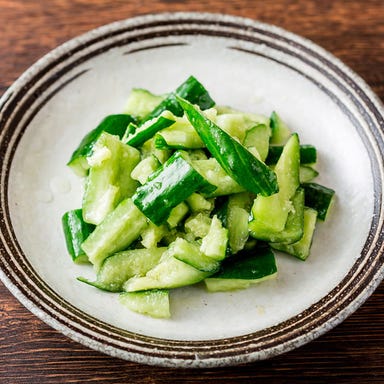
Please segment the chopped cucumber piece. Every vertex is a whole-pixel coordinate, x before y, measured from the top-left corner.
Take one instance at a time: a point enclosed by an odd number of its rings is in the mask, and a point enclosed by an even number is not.
[[[152,173],[161,166],[161,164],[157,158],[156,156],[152,155],[140,161],[132,171],[131,174],[131,178],[140,182],[140,184],[144,184]]]
[[[72,258],[73,261],[77,263],[88,263],[88,258],[87,256],[81,247],[81,245],[88,237],[94,229],[94,225],[89,224],[83,221],[82,209],[78,209],[76,210],[72,210],[65,213],[62,218],[62,224],[67,247],[67,249]]]
[[[136,120],[132,116],[124,114],[120,114],[116,115],[110,115],[103,119],[101,123],[93,130],[88,133],[82,140],[78,147],[73,153],[67,165],[79,176],[86,176],[89,168],[89,165],[87,161],[87,157],[91,156],[93,152],[93,146],[98,140],[101,134],[105,132],[115,135],[122,137],[128,125]]]
[[[283,231],[290,211],[292,210],[292,204],[291,199],[294,195],[299,185],[299,168],[300,164],[299,145],[299,139],[297,134],[293,134],[286,144],[277,164],[275,170],[278,180],[279,188],[279,192],[271,196],[257,196],[252,207],[252,220],[249,225],[250,232],[253,237],[262,239],[267,241],[271,241],[277,233]]]
[[[317,161],[317,151],[315,147],[311,145],[300,145],[300,164],[315,164]],[[280,157],[284,147],[283,145],[279,146],[273,145],[269,147],[268,155],[266,159],[266,163],[270,165],[272,164],[276,164]]]
[[[315,209],[318,213],[318,219],[323,221],[325,220],[334,200],[335,191],[331,189],[316,183],[306,183],[302,185],[305,191],[305,204],[309,207]]]
[[[168,128],[162,130],[155,138],[155,147],[162,149],[166,148],[181,149],[198,149],[206,147],[199,136],[186,117],[174,117],[175,123]]]
[[[170,214],[167,220],[167,222],[170,228],[174,228],[178,226],[178,225],[188,212],[189,210],[188,205],[183,202],[179,204],[171,210]]]
[[[246,132],[245,138],[243,142],[243,145],[248,148],[252,147],[256,148],[261,160],[265,161],[267,157],[269,149],[269,143],[271,135],[271,129],[268,125],[260,124],[255,126]]]
[[[132,199],[135,204],[154,224],[159,225],[168,219],[172,209],[182,202],[194,192],[198,190],[211,192],[216,188],[210,184],[196,171],[182,152],[176,152],[164,165],[157,170],[145,184],[137,188],[136,192]]]
[[[179,102],[183,108],[188,118],[198,133],[212,155],[218,161],[225,171],[228,174],[239,184],[249,191],[255,193],[259,193],[264,196],[268,196],[278,191],[276,176],[273,171],[255,157],[237,141],[198,111],[191,103],[184,99],[178,98]]]
[[[313,209],[306,207],[304,211],[304,230],[302,238],[297,242],[292,244],[276,243],[271,243],[271,245],[274,249],[282,251],[292,255],[302,260],[306,260],[309,255],[316,224],[317,216],[317,212]]]
[[[220,114],[216,117],[215,122],[218,126],[232,137],[237,139],[239,142],[243,142],[247,131],[256,124],[256,121],[252,121],[247,115],[247,114],[239,112],[239,113]]]
[[[173,251],[167,251],[167,256],[163,255],[162,260],[143,277],[134,277],[126,281],[123,287],[125,291],[130,292],[154,289],[167,289],[180,287],[194,284],[203,280],[211,273],[201,271],[175,258],[170,254],[168,253]]]
[[[126,292],[119,295],[119,302],[128,308],[133,311],[141,314],[148,315],[155,318],[168,318],[172,315],[170,313],[169,290],[149,290],[151,291],[133,292]]]
[[[205,212],[209,212],[213,209],[213,205],[214,205],[212,200],[208,200],[198,193],[193,193],[185,200],[192,212],[200,212],[204,211]]]
[[[287,219],[284,229],[282,231],[275,233],[271,233],[269,230],[264,233],[258,233],[258,238],[262,240],[266,240],[270,242],[281,242],[287,244],[293,243],[301,239],[303,235],[304,215],[304,193],[303,189],[299,188],[296,193],[292,199],[292,209],[289,213]]]
[[[202,240],[200,249],[202,253],[218,261],[223,260],[226,256],[226,252],[228,240],[228,230],[222,226],[221,221],[216,217],[218,216],[213,216],[210,228],[208,233]]]
[[[156,95],[145,89],[135,88],[131,90],[129,95],[125,109],[126,113],[134,116],[140,120],[146,116],[158,105],[159,105],[166,96],[164,95]]]
[[[156,247],[159,242],[163,239],[163,237],[167,235],[169,231],[167,225],[163,224],[159,226],[156,225],[151,222],[148,222],[148,224],[146,228],[141,232],[141,244],[146,248],[151,248]]]
[[[311,181],[320,174],[320,173],[313,168],[309,166],[305,166],[301,165],[300,168],[300,176],[299,176],[301,184],[310,182]]]
[[[219,271],[211,277],[205,279],[204,281],[208,290],[212,292],[233,290],[246,288],[250,285],[275,277],[277,273],[277,269],[274,255],[270,248],[264,246],[250,251],[241,251],[236,255],[225,260],[222,264]]]
[[[206,214],[202,213],[198,213],[198,214],[192,216],[188,218],[185,222],[184,226],[187,233],[191,233],[196,238],[201,238],[205,237],[208,233],[210,229],[212,221],[212,219]]]
[[[177,100],[176,95],[187,100],[193,104],[198,105],[201,110],[209,109],[209,108],[213,107],[215,103],[212,99],[207,91],[201,83],[195,78],[195,77],[191,76],[176,89],[174,93],[169,94],[165,99],[146,116],[143,120],[146,121],[158,116],[164,111],[169,111],[175,115],[179,117],[183,116],[183,110]]]
[[[135,240],[139,237],[143,229],[147,226],[147,222],[146,218],[134,204],[130,198],[122,202],[110,213],[106,217],[101,224],[96,227],[96,228],[84,242],[81,247],[87,255],[91,263],[95,265],[97,271],[105,259],[112,254],[125,249]]]
[[[217,161],[216,159],[212,158],[206,160],[196,160],[191,162],[193,166],[210,184],[215,186],[217,188],[215,190],[205,195],[207,197],[214,197],[236,193],[244,191],[244,188],[237,183],[232,177],[227,174]]]
[[[273,111],[270,118],[270,126],[272,131],[271,134],[271,138],[270,143],[273,144],[280,145],[284,145],[288,139],[291,135],[290,129],[288,127],[283,121],[278,114],[274,111]]]
[[[115,136],[106,133],[102,133],[93,148],[93,154],[87,159],[91,167],[86,182],[82,205],[84,221],[97,225],[101,223],[108,213],[112,211],[120,201],[131,196],[135,191],[138,183],[130,177],[133,169],[140,160],[140,152],[134,148],[124,144]]]
[[[213,273],[218,270],[220,265],[219,261],[212,258],[202,253],[200,249],[198,244],[191,243],[186,240],[178,237],[172,245],[171,252],[174,257],[179,260],[182,261],[203,272],[208,272]]]
[[[143,276],[151,269],[157,265],[162,255],[166,251],[166,247],[157,248],[157,246],[149,249],[134,249],[116,253],[106,258],[102,264],[100,270],[98,271],[96,281],[91,282],[83,278],[77,278],[81,281],[107,291],[116,292],[121,292],[124,283],[130,278],[134,276]]]
[[[128,131],[123,140],[125,143],[134,147],[139,147],[145,142],[150,139],[159,131],[172,125],[175,121],[171,118],[169,118],[169,114],[166,110],[163,114],[166,116],[161,115],[151,120],[149,120],[139,127],[135,127],[131,125],[127,128]]]

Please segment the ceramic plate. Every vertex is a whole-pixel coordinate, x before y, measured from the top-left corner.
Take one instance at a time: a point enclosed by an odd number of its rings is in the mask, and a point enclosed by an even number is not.
[[[179,13],[151,15],[126,20],[96,29],[57,48],[35,64],[18,79],[3,96],[0,103],[1,203],[0,233],[1,237],[0,277],[9,290],[32,312],[53,327],[76,341],[112,356],[148,364],[183,367],[206,367],[230,365],[268,358],[295,348],[317,337],[338,324],[361,305],[379,284],[383,276],[382,233],[383,219],[383,108],[369,87],[341,62],[311,42],[278,28],[246,19],[214,14]],[[171,297],[173,316],[168,320],[157,320],[136,314],[118,304],[117,295],[105,293],[77,281],[76,276],[93,277],[92,267],[74,265],[66,252],[61,226],[61,215],[81,205],[81,183],[65,165],[80,139],[106,115],[122,111],[131,87],[147,88],[156,93],[170,92],[190,75],[194,75],[205,85],[217,103],[268,115],[276,109],[293,130],[299,133],[302,143],[310,143],[318,147],[320,183],[337,190],[336,202],[328,222],[318,224],[310,258],[305,262],[283,255],[277,255],[279,273],[277,278],[245,290],[226,293],[208,293],[200,286],[175,290]]]

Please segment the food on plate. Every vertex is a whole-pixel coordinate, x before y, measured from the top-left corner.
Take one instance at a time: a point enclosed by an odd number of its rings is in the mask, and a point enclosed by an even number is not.
[[[282,251],[304,261],[309,255],[317,221],[325,220],[334,198],[334,191],[315,182],[318,173],[316,169],[317,151],[313,145],[301,145],[298,134],[292,132],[275,111],[268,117],[216,105],[206,89],[197,79],[191,76],[172,93],[160,96],[143,89],[132,89],[124,113],[108,116],[93,130],[85,136],[67,164],[78,175],[86,179],[82,206],[65,213],[62,220],[68,251],[76,263],[92,263],[96,276],[94,281],[79,277],[80,281],[106,291],[120,293],[120,302],[133,311],[159,318],[171,317],[169,295],[172,289],[202,282],[210,292],[227,291],[246,288],[253,284],[275,277],[277,273],[275,250]]]

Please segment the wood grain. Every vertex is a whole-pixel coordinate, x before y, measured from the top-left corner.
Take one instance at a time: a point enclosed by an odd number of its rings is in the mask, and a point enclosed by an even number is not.
[[[267,361],[254,363],[239,367],[199,370],[179,370],[145,366],[112,358],[90,350],[68,339],[43,323],[29,312],[0,283],[0,383],[8,384],[59,383],[246,383],[384,383],[384,283],[380,286],[368,301],[342,324],[313,342],[294,351]],[[286,0],[267,1],[235,0],[229,2],[225,0],[150,0],[146,1],[62,0],[41,1],[23,0],[0,0],[0,95],[31,64],[58,44],[100,25],[145,13],[172,11],[205,11],[226,13],[253,18],[280,26],[314,41],[337,56],[364,78],[383,101],[384,98],[384,2],[380,0],[357,1],[305,0],[290,1]]]

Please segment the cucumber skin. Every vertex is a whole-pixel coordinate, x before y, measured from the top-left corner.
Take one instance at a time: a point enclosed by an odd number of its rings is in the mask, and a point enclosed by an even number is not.
[[[134,147],[138,147],[142,145],[146,141],[150,139],[159,131],[166,128],[171,126],[175,121],[171,119],[162,116],[158,116],[153,123],[148,126],[144,127],[143,125],[139,127],[132,133],[128,134],[125,143],[129,145]]]
[[[91,234],[95,227],[94,225],[84,222],[83,217],[82,209],[75,209],[77,210],[72,210],[65,213],[62,218],[62,223],[67,249],[72,258],[73,261],[77,263],[85,263],[89,262],[87,256],[83,250],[82,251],[81,245],[88,237]]]
[[[259,193],[264,196],[268,196],[278,191],[278,186],[275,173],[253,155],[244,147],[227,133],[203,115],[190,103],[186,99],[177,98],[192,125],[196,130],[209,151],[216,159],[224,170],[239,184],[247,190],[254,193]]]
[[[82,140],[79,145],[73,153],[67,165],[73,169],[75,173],[81,176],[85,176],[88,170],[81,167],[82,164],[86,165],[86,161],[80,161],[83,159],[91,155],[93,151],[93,146],[98,139],[100,135],[104,132],[119,136],[120,140],[122,138],[128,125],[135,122],[135,120],[132,116],[124,114],[118,114],[114,115],[110,115],[104,118],[98,126],[87,134]]]
[[[317,151],[315,147],[311,145],[300,145],[300,164],[313,164],[317,162]],[[270,145],[267,157],[265,162],[270,165],[277,163],[281,154],[283,150],[283,146]]]
[[[189,101],[194,105],[198,105],[200,109],[204,110],[213,107],[215,103],[203,85],[195,78],[195,77],[191,76],[177,88],[174,93],[172,93],[165,98],[153,111],[144,118],[142,122],[148,121],[149,120],[160,115],[163,111],[167,110],[171,112],[176,116],[181,117],[184,112],[182,108],[176,98],[176,95]]]
[[[329,210],[332,204],[334,198],[335,192],[334,190],[316,183],[303,183],[302,186],[305,191],[305,204],[309,207],[315,209],[318,213],[317,219],[325,221]]]
[[[273,274],[277,272],[277,269],[274,255],[270,247],[263,244],[251,250],[242,250],[236,255],[225,260],[222,264],[220,269],[212,278],[243,279],[249,280],[258,279],[267,275]]]
[[[198,190],[205,191],[203,190],[212,191],[216,188],[207,182],[191,165],[181,152],[175,152],[174,156],[168,159],[166,163],[152,174],[145,184],[138,188],[132,198],[135,205],[156,225],[160,225],[168,219],[172,209],[182,202],[192,194]]]

